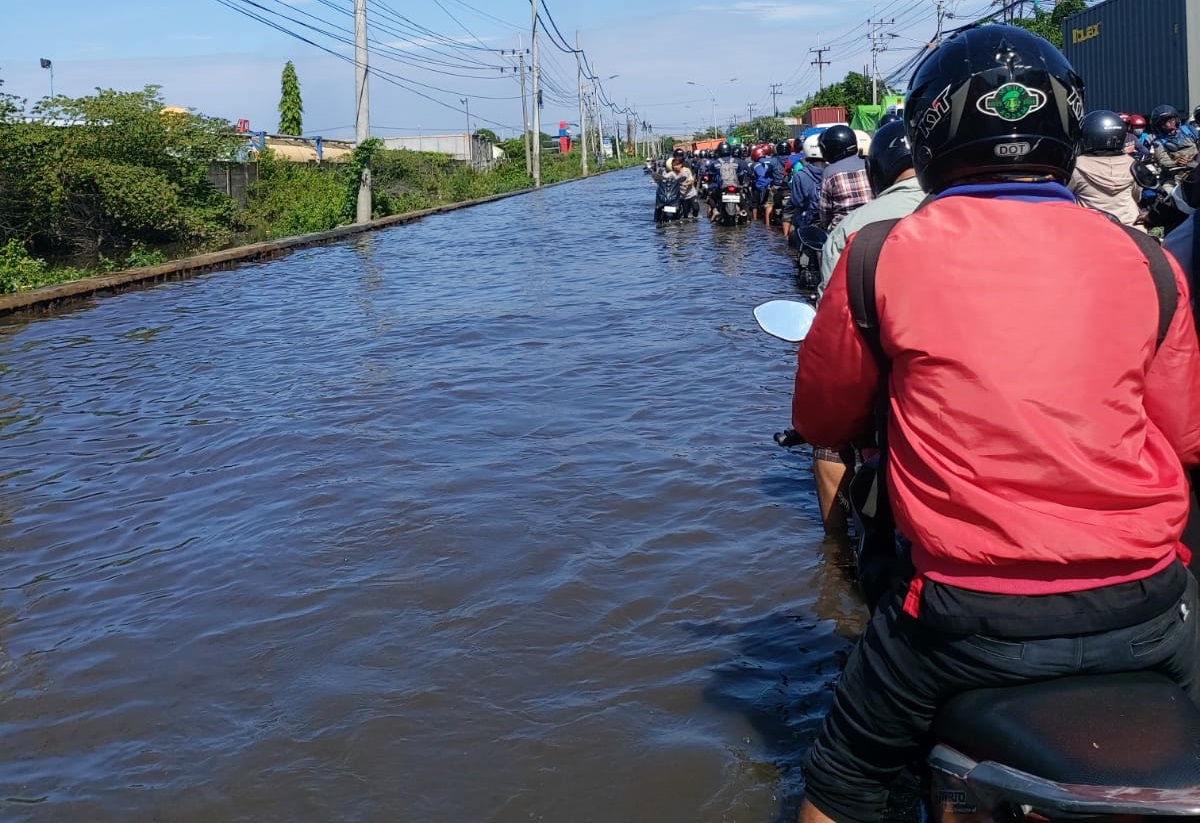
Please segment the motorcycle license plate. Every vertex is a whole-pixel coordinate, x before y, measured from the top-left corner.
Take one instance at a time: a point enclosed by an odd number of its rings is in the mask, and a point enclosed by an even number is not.
[[[661,210],[665,213],[673,214],[677,212],[678,208],[675,206],[663,206]]]
[[[722,201],[729,203],[736,203],[740,202],[740,194],[735,194],[727,193],[722,195]]]

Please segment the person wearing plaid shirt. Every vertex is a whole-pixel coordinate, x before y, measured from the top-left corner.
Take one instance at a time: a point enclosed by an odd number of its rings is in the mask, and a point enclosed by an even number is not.
[[[819,225],[828,231],[836,227],[839,222],[851,212],[872,199],[872,195],[863,158],[857,155],[853,155],[830,165],[826,168],[819,194]]]

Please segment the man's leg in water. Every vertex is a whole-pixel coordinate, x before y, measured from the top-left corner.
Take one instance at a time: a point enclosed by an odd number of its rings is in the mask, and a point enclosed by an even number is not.
[[[838,498],[840,494],[844,496],[851,478],[851,470],[846,460],[847,451],[852,455],[852,450],[838,450],[813,446],[813,467],[814,479],[823,526],[827,533],[841,533],[847,529],[847,511]]]

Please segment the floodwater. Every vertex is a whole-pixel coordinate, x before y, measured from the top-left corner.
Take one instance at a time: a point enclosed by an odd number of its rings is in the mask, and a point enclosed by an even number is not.
[[[797,765],[830,701],[830,687],[865,615],[846,577],[841,548],[822,539],[806,453],[780,450],[770,436],[788,422],[794,347],[760,333],[750,311],[759,301],[795,295],[794,269],[779,237],[761,227],[654,226],[652,186],[637,168],[442,215],[256,265],[97,299],[51,316],[0,323],[0,819],[7,821],[323,821],[552,823],[790,821],[802,786]]]

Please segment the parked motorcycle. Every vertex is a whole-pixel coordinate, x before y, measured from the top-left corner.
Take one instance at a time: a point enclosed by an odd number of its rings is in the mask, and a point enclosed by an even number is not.
[[[956,695],[938,709],[922,774],[922,823],[1006,823],[1087,820],[1091,823],[1128,823],[1160,817],[1179,819],[1200,816],[1200,711],[1176,683],[1156,671],[1126,674],[1064,677],[1024,686],[973,690]],[[793,343],[805,339],[816,313],[810,304],[778,299],[754,308],[755,319],[765,332]],[[851,508],[861,509],[867,500],[851,488]],[[803,442],[791,431],[788,446]]]

